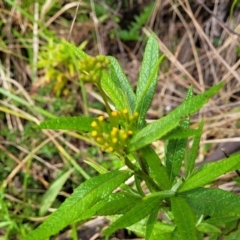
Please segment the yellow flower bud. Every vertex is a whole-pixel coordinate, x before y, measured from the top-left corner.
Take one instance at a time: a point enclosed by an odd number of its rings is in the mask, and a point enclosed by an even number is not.
[[[128,114],[128,110],[126,109],[125,108],[122,112],[124,113],[122,114],[126,114],[124,115]]]
[[[108,153],[109,152],[113,152],[114,148],[113,150],[113,146],[112,148],[111,146],[107,148]]]
[[[96,131],[92,131],[91,135],[94,137],[96,137],[98,134],[98,132]]]
[[[138,118],[139,114],[138,112],[134,112],[133,116],[136,118]]]
[[[92,127],[95,128],[97,127],[97,122],[95,121],[94,120],[91,124]]]
[[[103,116],[99,116],[98,119],[101,123],[102,122],[104,121],[104,117]]]
[[[133,133],[130,129],[128,132],[128,135],[132,135]]]
[[[114,127],[113,127],[111,132],[111,136],[116,136],[116,135],[119,130],[118,128]]]
[[[113,111],[112,113],[111,111],[111,115],[114,117],[115,117],[119,114],[118,113],[117,111]]]

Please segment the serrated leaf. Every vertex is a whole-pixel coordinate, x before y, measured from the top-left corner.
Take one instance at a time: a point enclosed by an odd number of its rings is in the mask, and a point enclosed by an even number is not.
[[[187,146],[187,138],[183,138],[179,139],[169,139],[166,145],[166,152],[165,156],[166,156],[165,160],[166,164],[166,169],[168,173],[171,182],[173,181],[178,174],[180,169],[182,165],[182,162],[184,159],[185,154]],[[189,130],[190,119],[191,118],[187,117],[185,119],[180,121],[179,126],[179,128],[172,130],[173,134],[175,132],[180,128],[185,131]],[[192,98],[193,94],[193,90],[191,86],[189,90],[188,89],[187,95],[185,99],[185,101]]]
[[[168,142],[166,150],[166,169],[168,173],[170,181],[172,182],[176,176],[177,176],[182,164],[182,162],[184,158],[185,153],[187,144],[187,139],[173,139]]]
[[[229,216],[233,215],[237,215],[240,216],[240,196],[236,195],[236,194],[219,189],[200,188],[182,193],[181,195],[188,203],[195,213],[211,216],[227,215]]]
[[[42,216],[47,212],[47,210],[52,204],[60,191],[65,183],[68,179],[70,175],[73,171],[71,168],[70,170],[63,174],[56,180],[55,180],[44,194],[42,199],[41,206],[39,210],[39,215]]]
[[[131,152],[141,148],[159,139],[169,132],[173,129],[177,127],[181,119],[194,113],[200,109],[208,100],[210,98],[223,86],[223,83],[219,83],[221,84],[216,85],[205,92],[194,97],[188,100],[183,103],[178,107],[171,112],[166,116],[150,124],[137,133],[130,141],[127,149]]]
[[[153,149],[149,146],[148,146],[141,149],[141,153],[144,160],[145,161],[148,168],[148,172],[150,176],[158,185],[161,189],[166,190],[170,189],[171,187],[171,183],[169,179],[168,175],[166,171],[166,168],[163,166],[159,157]]]
[[[151,35],[148,40],[147,43],[144,53],[142,64],[140,71],[139,78],[137,83],[136,98],[136,102],[135,111],[139,113],[139,123],[142,127],[144,122],[145,124],[145,117],[154,95],[157,83],[158,69],[160,64],[163,59],[163,55],[159,61],[159,52],[158,43],[156,39],[155,39],[153,35]]]
[[[199,126],[197,132],[198,130],[198,134],[194,137],[192,146],[188,153],[187,152],[187,157],[185,159],[185,176],[186,176],[190,175],[193,170],[197,156],[198,156],[198,151],[201,138],[202,128],[203,130],[204,121],[202,121]]]
[[[124,193],[112,193],[104,199],[97,202],[94,206],[89,209],[82,215],[76,220],[78,222],[89,218],[93,216],[108,216],[120,214],[123,214],[129,210],[133,206],[138,202],[142,200],[140,199],[142,198],[131,195]]]
[[[238,154],[225,159],[218,162],[208,163],[199,168],[197,172],[184,182],[180,187],[178,191],[181,192],[204,186],[209,183],[213,181],[218,177],[228,172],[236,170],[240,168],[240,154]]]
[[[123,214],[128,211],[135,205],[142,200],[141,199],[141,198],[129,194],[123,193],[115,193],[109,195],[107,200],[103,200],[97,204],[96,208],[98,208],[98,210],[96,212],[97,215],[102,216],[114,215]]]
[[[57,211],[50,215],[48,219],[36,229],[26,236],[23,240],[30,240],[34,239],[43,240],[57,233],[64,228],[75,221],[88,210],[98,202],[106,197],[115,189],[122,183],[130,177],[130,173],[126,171],[114,171],[90,179],[83,183],[77,188],[74,191],[70,198],[66,199],[64,203],[60,207]]]
[[[121,110],[125,109],[127,104],[122,91],[110,77],[106,72],[103,72],[103,74],[101,80],[101,86],[108,96],[113,103],[115,107],[119,110]]]
[[[190,240],[198,240],[197,235],[196,226],[195,228],[196,221],[195,216],[190,207],[185,200],[181,197],[174,197],[172,198],[171,199],[171,206],[172,212],[174,216],[174,221],[177,227],[176,230],[176,234],[177,238],[175,239]]]
[[[129,82],[123,70],[116,59],[113,57],[108,57],[109,61],[110,59],[111,65],[109,71],[109,75],[113,82],[115,83],[116,87],[120,89],[124,98],[125,101],[123,103],[125,102],[126,103],[124,107],[124,108],[129,109],[132,114],[135,106],[135,95],[133,91],[132,87]]]
[[[81,116],[77,116],[75,117],[61,117],[54,119],[47,120],[40,123],[40,125],[36,126],[36,128],[41,129],[45,129],[64,130],[71,130],[84,131],[88,132],[92,130],[91,124],[95,119],[91,117]]]
[[[161,138],[163,140],[178,139],[182,139],[187,138],[193,136],[199,136],[201,133],[202,132],[198,129],[184,129],[180,127],[177,127],[177,128],[171,131]]]
[[[153,193],[145,197],[138,203],[122,216],[118,219],[109,227],[103,231],[103,234],[106,235],[110,234],[116,230],[121,228],[125,228],[132,225],[137,222],[149,215],[154,209],[158,208],[158,206],[162,200],[169,197],[174,195],[174,192],[170,191],[161,191],[163,192]]]

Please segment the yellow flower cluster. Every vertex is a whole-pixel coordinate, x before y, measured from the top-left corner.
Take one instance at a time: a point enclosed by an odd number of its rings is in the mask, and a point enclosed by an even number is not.
[[[81,71],[81,75],[80,77],[82,81],[97,83],[101,80],[102,75],[102,71],[108,69],[110,62],[105,56],[101,55],[95,57],[87,56],[86,58],[82,58],[79,63],[79,67]]]
[[[133,135],[133,131],[130,129],[133,123],[135,123],[138,117],[138,113],[137,112],[130,116],[127,110],[122,110],[124,111],[115,111],[111,112],[111,117],[110,117],[112,121],[110,124],[111,126],[109,130],[106,126],[106,123],[103,116],[98,117],[97,121],[93,121],[91,125],[94,130],[92,131],[91,135],[100,146],[102,151],[111,152],[115,152],[113,151],[119,152],[124,149],[124,148],[132,135]]]

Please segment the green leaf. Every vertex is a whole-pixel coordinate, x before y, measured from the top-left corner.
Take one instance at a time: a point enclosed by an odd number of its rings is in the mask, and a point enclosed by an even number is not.
[[[232,232],[228,235],[226,236],[224,236],[224,240],[236,240],[240,239],[240,229],[236,228],[238,229],[234,229],[236,230]]]
[[[155,225],[157,221],[159,210],[157,207],[156,209],[151,212],[153,213],[150,213],[149,217],[147,222],[146,229],[145,239],[148,240],[150,239],[153,234],[153,230]]]
[[[117,60],[113,57],[108,57],[109,61],[110,59],[111,64],[109,72],[110,77],[115,84],[117,88],[119,88],[121,91],[125,101],[123,102],[126,102],[125,107],[127,109],[128,109],[133,113],[135,105],[135,95],[133,91],[132,87],[129,82],[129,81],[124,73],[123,69],[122,69]]]
[[[188,240],[197,240],[197,233],[195,225],[196,223],[195,216],[187,203],[183,198],[179,197],[175,197],[171,198],[171,206],[172,212],[174,216],[174,220],[177,227],[176,230],[177,239]]]
[[[88,132],[92,130],[91,124],[95,119],[91,117],[81,116],[77,116],[75,117],[61,117],[54,119],[47,120],[40,123],[40,125],[36,126],[36,128],[41,129],[47,129],[66,130],[71,130],[84,131]]]
[[[127,104],[122,91],[110,77],[106,72],[103,72],[103,74],[101,80],[101,86],[108,96],[113,103],[115,107],[119,110],[123,110],[125,109]]]
[[[84,51],[70,43],[65,41],[62,42],[66,45],[67,45],[68,48],[74,52],[74,54],[76,54],[80,59],[83,58],[87,57],[88,56]]]
[[[239,219],[239,217],[237,216],[229,216],[219,215],[221,216],[217,216],[209,218],[203,222],[209,223],[216,226],[220,226],[220,227],[225,223],[234,221]]]
[[[50,217],[41,225],[37,229],[33,231],[24,238],[24,240],[30,240],[34,239],[43,240],[57,233],[64,228],[78,219],[82,215],[98,202],[103,199],[104,199],[115,189],[122,183],[130,177],[130,173],[126,171],[114,171],[90,179],[83,183],[77,188],[75,190],[71,197],[65,200],[65,201],[60,207],[57,211],[50,215]]]
[[[174,192],[170,191],[161,191],[163,192],[153,193],[145,197],[138,203],[133,207],[126,213],[118,219],[109,227],[103,231],[103,234],[106,235],[110,234],[116,230],[121,228],[125,228],[132,225],[137,222],[149,215],[151,212],[157,208],[162,200],[170,197],[174,195]]]
[[[131,195],[124,193],[112,193],[104,199],[98,202],[92,207],[79,217],[75,222],[78,222],[89,218],[93,216],[108,216],[120,214],[123,214],[133,207],[137,202],[141,201],[141,199],[142,198]]]
[[[154,95],[157,83],[158,71],[159,66],[162,61],[164,57],[164,54],[159,60],[159,52],[158,43],[156,39],[155,39],[153,35],[151,35],[148,40],[147,43],[144,53],[142,64],[137,84],[136,97],[136,101],[135,112],[139,112],[139,123],[141,127],[146,124],[145,123],[145,117],[147,112],[149,108]]]
[[[226,159],[216,162],[204,164],[203,166],[199,168],[197,172],[184,182],[180,187],[178,191],[181,192],[189,190],[203,186],[213,181],[218,177],[228,172],[236,170],[240,168],[240,154],[238,154],[230,157]]]
[[[166,169],[168,173],[171,182],[172,182],[176,176],[177,176],[182,164],[182,162],[184,158],[185,153],[187,144],[187,139],[173,139],[169,141],[166,148]]]
[[[73,171],[71,168],[70,170],[65,173],[56,180],[55,180],[44,194],[43,197],[41,204],[41,206],[39,210],[39,215],[42,216],[46,213],[48,209],[52,204],[60,191],[65,183],[68,179],[70,175]]]
[[[202,132],[198,129],[185,129],[181,127],[176,127],[178,128],[174,129],[161,138],[161,139],[165,140],[176,139],[182,139],[187,138],[193,136],[199,137],[199,136],[201,133]]]
[[[168,175],[166,171],[166,168],[163,166],[159,157],[153,149],[149,146],[142,148],[141,151],[142,156],[148,168],[148,172],[150,176],[158,185],[161,189],[166,190],[170,189],[171,187],[171,183],[169,179]]]
[[[213,225],[210,224],[205,222],[200,223],[197,227],[197,230],[204,233],[221,233],[221,230]]]
[[[187,146],[187,140],[188,142],[187,136],[186,138],[176,139],[172,139],[168,140],[166,147],[166,155],[165,153],[166,159],[165,158],[166,165],[166,169],[168,173],[171,182],[173,181],[178,174],[180,169],[182,165],[182,162],[184,159],[185,154]],[[181,129],[186,131],[189,129],[190,119],[189,117],[184,118],[186,119],[181,120],[179,124],[179,128],[172,130],[173,134],[177,129],[181,128]],[[192,98],[193,94],[193,89],[191,86],[189,90],[188,89],[187,95],[184,101],[186,102],[188,100]]]
[[[161,222],[160,223],[159,221],[155,223],[154,226],[152,233],[149,240],[167,240],[171,239],[171,235],[175,228],[175,226]],[[127,227],[127,229],[135,233],[139,236],[144,237],[146,232],[147,218],[144,219],[134,224],[129,227]]]
[[[228,215],[228,216],[232,215],[236,215],[240,216],[240,196],[236,195],[236,194],[219,189],[200,188],[182,193],[181,195],[188,203],[195,213],[211,216]]]
[[[85,160],[84,161],[85,163],[89,165],[98,172],[98,173],[103,174],[108,172],[108,170],[101,165],[93,161]]]
[[[154,226],[154,228],[151,235],[149,240],[169,240],[171,239],[171,235],[175,228],[175,226],[160,222],[156,222]]]
[[[188,153],[186,158],[185,159],[185,176],[186,176],[190,175],[193,170],[197,156],[198,156],[198,151],[201,138],[202,128],[203,130],[204,121],[202,121],[199,126],[197,131],[200,133],[194,137],[193,143],[191,148]]]
[[[98,209],[96,212],[97,215],[102,216],[115,215],[119,214],[123,214],[128,211],[135,205],[139,202],[141,201],[141,197],[137,197],[129,194],[123,193],[113,193],[108,196],[108,198],[101,201],[94,206],[94,208]]]
[[[141,148],[159,139],[169,132],[173,129],[177,127],[181,119],[186,117],[194,113],[200,109],[208,100],[210,98],[223,86],[223,83],[219,83],[221,84],[216,85],[205,92],[194,97],[188,100],[183,103],[178,107],[171,112],[166,116],[150,124],[137,133],[130,141],[127,149],[131,152]]]

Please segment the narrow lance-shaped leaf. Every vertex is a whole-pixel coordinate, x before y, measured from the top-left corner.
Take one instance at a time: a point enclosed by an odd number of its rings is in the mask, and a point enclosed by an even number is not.
[[[187,202],[181,197],[174,197],[172,198],[171,199],[171,206],[172,212],[174,216],[174,220],[177,227],[176,230],[176,234],[177,238],[175,239],[190,240],[197,240],[197,233],[195,225],[196,223],[195,215],[194,214],[190,208]]]
[[[105,199],[97,203],[96,206],[93,207],[93,209],[97,209],[96,212],[97,215],[102,216],[114,215],[123,214],[128,211],[139,202],[141,201],[141,197],[139,195],[139,197],[132,195],[124,193],[112,193],[114,194],[110,194],[107,199]]]
[[[157,207],[156,209],[152,211],[152,212],[149,216],[146,226],[146,230],[145,239],[148,240],[149,240],[154,233],[153,234],[154,225],[156,224],[158,216],[159,209]]]
[[[123,70],[116,59],[113,57],[108,57],[109,61],[110,59],[111,64],[109,72],[109,76],[116,86],[118,88],[121,90],[121,94],[124,96],[125,100],[124,102],[128,102],[127,103],[125,106],[125,108],[129,109],[131,113],[132,111],[132,114],[135,106],[135,95],[133,91],[132,87],[129,82]]]
[[[195,162],[198,155],[199,146],[201,138],[202,128],[203,130],[204,121],[202,121],[199,126],[198,128],[199,134],[194,137],[192,146],[187,155],[185,159],[185,176],[189,176],[194,168]]]
[[[130,141],[128,147],[128,151],[133,151],[141,148],[159,139],[169,132],[173,129],[177,127],[181,119],[194,113],[200,109],[208,100],[210,98],[223,86],[223,83],[219,83],[221,84],[216,85],[205,92],[194,97],[186,101],[179,106],[166,116],[150,124],[137,133]]]
[[[226,216],[222,215],[219,215],[212,217],[205,220],[204,222],[212,224],[216,226],[220,226],[224,223],[226,223],[238,220],[240,217],[238,216],[230,216],[224,215]]]
[[[204,233],[221,233],[221,230],[215,226],[208,223],[203,222],[201,223],[197,226],[197,230]]]
[[[101,200],[95,204],[95,205],[90,208],[76,220],[76,222],[83,221],[81,220],[87,219],[93,216],[108,216],[120,214],[123,214],[133,207],[137,202],[141,201],[141,197],[136,197],[136,196],[124,193],[120,192],[122,193],[113,193],[108,196],[102,200]]]
[[[170,191],[164,191],[162,192],[154,193],[147,196],[143,198],[141,202],[137,203],[135,206],[122,216],[118,219],[109,227],[103,231],[104,235],[110,234],[116,230],[121,228],[125,228],[132,225],[137,222],[149,215],[152,211],[156,209],[162,200],[170,197],[174,195],[174,192]]]
[[[187,145],[187,138],[182,138],[184,139],[172,139],[168,140],[166,147],[166,155],[165,153],[166,159],[165,158],[166,165],[166,169],[168,173],[171,183],[177,175],[182,165],[182,162],[184,159],[185,154]],[[180,127],[184,130],[188,130],[190,121],[190,117],[186,117],[185,119],[180,121],[179,126]],[[191,86],[187,94],[185,101],[191,99],[193,95],[193,90]]]
[[[200,167],[198,171],[183,183],[180,187],[178,191],[181,192],[193,189],[199,187],[204,186],[209,183],[213,181],[218,177],[226,173],[231,171],[238,170],[240,167],[240,154],[238,154],[225,159],[218,162],[204,164],[202,167]]]
[[[219,189],[199,188],[192,190],[182,193],[181,195],[188,203],[194,212],[205,215],[212,216],[222,216],[220,215],[236,216],[236,215],[240,216],[240,196],[236,194]]]
[[[178,128],[174,129],[161,138],[163,140],[178,139],[182,139],[187,138],[192,136],[199,137],[197,136],[201,135],[201,131],[198,129],[184,129],[180,127],[176,127]]]
[[[98,163],[93,161],[85,160],[83,161],[90,166],[98,172],[98,173],[103,174],[108,172],[108,170]]]
[[[159,157],[153,149],[149,146],[148,146],[141,149],[141,153],[143,158],[146,163],[150,177],[156,182],[161,189],[166,190],[170,189],[171,187],[171,183],[169,179],[168,175],[166,171],[166,168],[163,166]]]
[[[43,129],[65,130],[71,130],[84,131],[88,132],[92,130],[91,124],[95,119],[91,117],[82,116],[79,116],[75,117],[60,117],[56,119],[52,119],[41,122],[40,125],[36,126],[36,128]]]
[[[75,221],[99,201],[105,198],[115,189],[122,183],[130,177],[130,173],[126,171],[114,171],[90,179],[85,182],[75,189],[74,193],[67,199],[65,201],[56,212],[55,212],[41,225],[36,229],[26,236],[23,240],[30,240],[34,239],[43,240],[57,233],[64,228]]]
[[[160,62],[163,60],[163,56],[162,56],[159,61],[159,52],[158,43],[156,39],[155,39],[153,35],[151,35],[148,40],[147,43],[144,53],[142,64],[137,84],[136,97],[136,102],[135,111],[140,113],[139,114],[139,123],[141,128],[145,122],[145,116],[151,103],[156,88],[157,82],[158,71]]]
[[[126,100],[122,91],[119,87],[106,72],[103,72],[103,74],[101,80],[101,86],[110,99],[114,105],[118,110],[122,110],[126,108]]]

